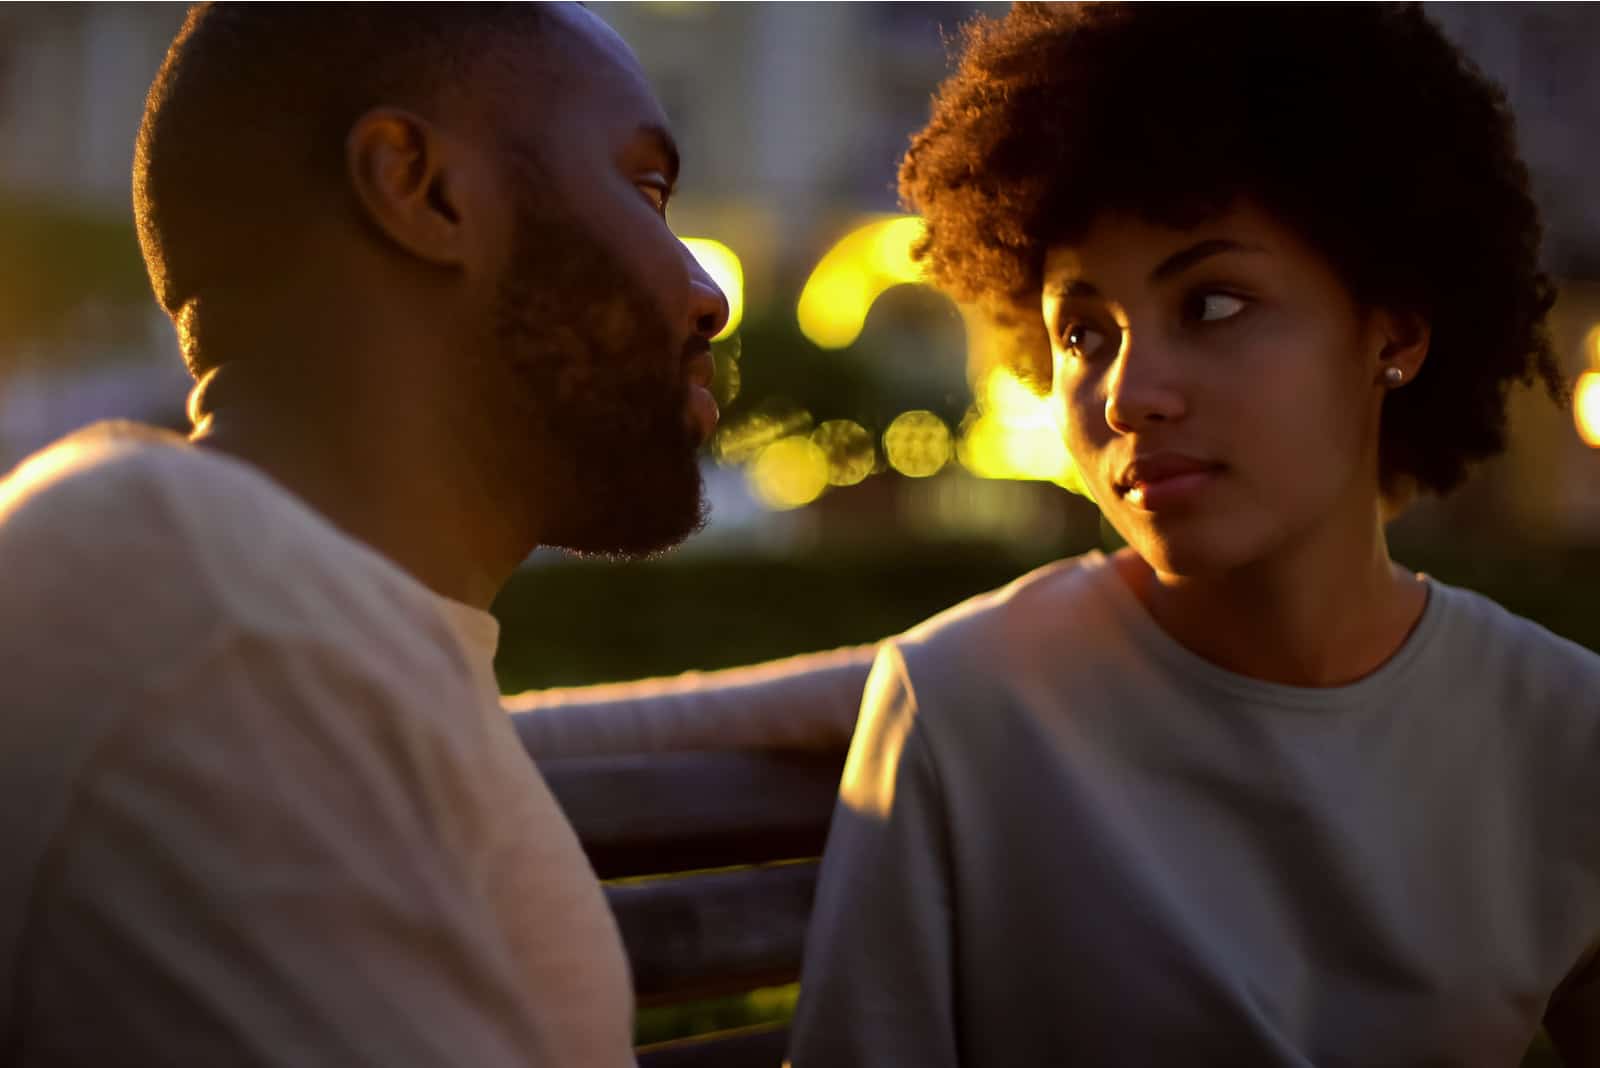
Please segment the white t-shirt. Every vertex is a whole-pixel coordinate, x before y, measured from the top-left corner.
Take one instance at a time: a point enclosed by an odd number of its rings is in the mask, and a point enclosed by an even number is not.
[[[109,425],[76,435],[29,459],[0,485],[0,898],[1,1057],[22,1065],[143,1064],[597,1066],[632,1065],[630,980],[616,927],[581,848],[501,711],[491,663],[498,632],[493,617],[434,594],[248,466],[151,430]]]
[[[1471,593],[1430,580],[1428,608],[1404,645],[1380,670],[1349,686],[1315,689],[1274,685],[1231,674],[1186,650],[1157,626],[1100,553],[1050,566],[934,619],[884,647],[868,683],[822,867],[791,1049],[793,1068],[1010,1068],[1021,1065],[1513,1066],[1543,1020],[1573,1066],[1600,1063],[1600,657]]]

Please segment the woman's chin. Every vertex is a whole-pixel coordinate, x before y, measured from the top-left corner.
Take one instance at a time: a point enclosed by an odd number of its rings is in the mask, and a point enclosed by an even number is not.
[[[1222,536],[1222,532],[1199,530],[1160,532],[1138,532],[1127,542],[1149,567],[1161,575],[1191,580],[1214,578],[1250,565],[1258,556],[1238,538]]]

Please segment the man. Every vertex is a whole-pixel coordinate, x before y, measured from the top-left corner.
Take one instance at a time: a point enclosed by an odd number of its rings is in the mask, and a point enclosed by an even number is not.
[[[695,450],[714,425],[708,340],[725,322],[725,301],[664,222],[678,164],[660,107],[624,43],[579,7],[505,5],[297,7],[215,5],[191,13],[150,93],[133,175],[139,232],[152,280],[196,376],[190,440],[130,426],[97,427],[44,450],[0,484],[0,771],[7,861],[0,897],[5,1052],[15,1064],[616,1065],[631,1063],[631,989],[617,931],[578,845],[498,706],[490,599],[534,546],[631,555],[665,549],[695,529],[703,510]]]

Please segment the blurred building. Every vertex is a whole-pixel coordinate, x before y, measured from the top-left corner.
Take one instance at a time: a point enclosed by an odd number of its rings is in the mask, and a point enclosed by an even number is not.
[[[187,8],[182,4],[68,4],[0,5],[0,221],[0,284],[8,291],[0,294],[0,470],[68,430],[103,418],[125,416],[179,426],[188,384],[170,326],[147,294],[131,224],[130,181],[133,147],[147,89]]]
[[[947,68],[947,38],[970,13],[1000,4],[860,3],[739,4],[664,2],[590,5],[634,46],[672,119],[686,162],[673,222],[684,236],[716,239],[736,251],[743,264],[748,321],[793,321],[800,287],[825,251],[867,216],[896,210],[895,171],[909,133],[925,121],[931,92]],[[52,437],[94,419],[116,414],[177,423],[186,386],[169,327],[145,294],[128,216],[128,178],[134,137],[146,89],[183,14],[182,4],[0,5],[0,250],[13,262],[0,265],[0,469]],[[1432,4],[1435,16],[1508,91],[1548,221],[1550,266],[1564,282],[1555,334],[1572,372],[1600,362],[1600,200],[1586,194],[1600,168],[1600,72],[1592,58],[1600,39],[1600,8],[1587,5]],[[1600,450],[1583,447],[1569,418],[1519,400],[1514,450],[1451,509],[1427,511],[1424,522],[1453,523],[1463,510],[1546,537],[1600,540]],[[886,297],[860,345],[810,369],[817,375],[849,373],[851,352],[868,362],[874,389],[921,410],[965,388],[963,326],[948,305],[903,292]],[[890,493],[875,478],[789,514],[789,530],[866,515],[871,526],[888,507],[955,530],[993,512],[990,532],[1000,537],[1027,528],[1043,487],[985,489],[942,476]],[[7,288],[27,295],[42,274],[82,288],[69,306],[55,308],[30,295],[6,304]],[[757,523],[760,515],[735,479],[717,478],[721,516]],[[81,247],[90,250],[63,264],[44,253]]]

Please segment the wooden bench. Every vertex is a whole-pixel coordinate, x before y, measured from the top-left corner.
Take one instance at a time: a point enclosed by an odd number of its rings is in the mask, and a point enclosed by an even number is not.
[[[602,881],[630,958],[640,1008],[677,1004],[786,984],[797,980],[820,856],[837,790],[845,753],[748,751],[670,753],[539,760],[539,768],[572,824]],[[640,1068],[780,1068],[788,1039],[787,1026],[727,1030],[639,1049]]]

